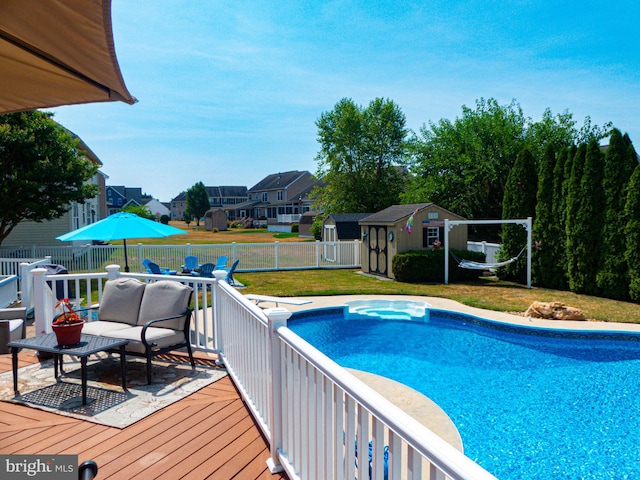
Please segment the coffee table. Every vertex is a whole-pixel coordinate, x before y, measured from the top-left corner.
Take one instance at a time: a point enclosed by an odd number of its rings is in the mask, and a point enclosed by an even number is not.
[[[129,340],[82,334],[79,344],[63,347],[59,346],[54,332],[33,337],[10,342],[6,345],[11,346],[14,387],[14,393],[18,396],[18,350],[21,348],[35,350],[53,354],[54,360],[54,375],[58,380],[58,365],[63,374],[62,359],[63,355],[71,355],[80,357],[81,361],[82,396],[82,404],[87,405],[87,357],[92,354],[113,349],[119,348],[121,365],[122,387],[126,392],[126,360],[125,347]]]

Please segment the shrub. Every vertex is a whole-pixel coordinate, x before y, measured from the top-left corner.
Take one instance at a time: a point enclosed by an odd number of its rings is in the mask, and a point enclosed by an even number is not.
[[[429,250],[411,251],[395,255],[392,261],[392,269],[394,277],[397,281],[409,283],[444,283],[444,250]],[[482,274],[482,270],[473,270],[458,268],[458,263],[451,255],[452,254],[459,258],[481,262],[485,261],[485,253],[451,249],[450,253],[449,270],[449,282],[475,280]]]
[[[293,223],[291,226],[291,233],[298,233],[299,231],[299,224],[297,223]]]
[[[165,225],[167,225],[169,224],[170,216],[165,214],[160,217],[160,222]]]

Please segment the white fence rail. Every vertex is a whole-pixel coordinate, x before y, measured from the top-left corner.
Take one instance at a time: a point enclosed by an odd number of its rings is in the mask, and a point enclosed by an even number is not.
[[[467,242],[467,249],[470,251],[481,252],[486,255],[485,263],[494,263],[498,262],[498,252],[501,246],[500,244],[484,242]]]
[[[329,268],[358,268],[360,264],[360,241],[330,242],[332,252],[339,251],[338,255],[332,254],[331,259],[326,256],[325,242],[281,242],[248,244],[242,243],[199,245],[144,245],[140,243],[128,246],[127,253],[131,272],[143,272],[142,261],[148,258],[163,267],[178,271],[184,262],[184,257],[192,255],[198,257],[199,263],[216,263],[217,258],[224,255],[228,257],[228,268],[236,259],[240,261],[237,268],[237,272]],[[107,265],[116,264],[125,266],[123,246],[105,245],[93,245],[75,246],[62,245],[47,247],[34,247],[27,249],[8,247],[0,247],[0,253],[11,259],[19,259],[26,256],[39,258],[51,256],[51,263],[63,265],[71,272],[89,272],[104,271]]]
[[[105,281],[118,276],[129,276],[147,282],[162,280],[177,281],[193,285],[196,290],[192,341],[194,348],[218,353],[270,444],[271,454],[268,464],[272,471],[285,470],[291,479],[351,480],[355,478],[382,480],[388,470],[388,479],[471,480],[496,480],[493,476],[333,362],[286,327],[290,312],[281,308],[262,310],[247,300],[233,288],[220,279],[193,279],[189,277],[120,273],[118,265],[110,265],[105,272],[91,274],[47,275],[44,269],[33,269],[36,325],[37,334],[48,331],[56,295],[64,295],[81,305],[100,301]],[[371,445],[371,463],[367,457]],[[225,272],[217,272],[221,279]]]

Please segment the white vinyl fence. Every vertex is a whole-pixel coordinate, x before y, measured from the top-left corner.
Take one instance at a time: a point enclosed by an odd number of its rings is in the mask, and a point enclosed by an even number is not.
[[[100,300],[105,280],[122,276],[137,278],[143,281],[178,281],[192,285],[197,291],[193,323],[192,342],[194,348],[218,353],[270,445],[271,454],[267,464],[272,472],[285,471],[292,480],[408,479],[451,480],[496,480],[494,477],[428,429],[364,384],[287,328],[286,324],[291,312],[281,308],[262,310],[246,299],[236,290],[220,279],[192,279],[188,277],[120,273],[118,265],[112,265],[104,272],[91,274],[47,275],[44,269],[33,270],[36,305],[36,331],[45,331],[53,316],[52,307],[59,286],[63,293],[79,303],[88,299]],[[207,285],[211,288],[211,302],[207,302]],[[371,462],[367,456],[371,446]],[[217,272],[221,279],[225,272]]]
[[[199,245],[158,245],[128,244],[127,249],[129,265],[132,272],[143,272],[142,261],[148,258],[162,267],[179,271],[186,256],[196,256],[200,264],[217,262],[218,256],[228,256],[227,268],[236,260],[240,260],[236,271],[266,271],[327,268],[356,268],[360,266],[360,241],[336,242],[316,242],[281,242],[246,244],[242,243]],[[89,244],[82,246],[63,245],[44,247],[36,246],[29,248],[0,247],[0,254],[10,258],[32,257],[36,258],[51,257],[51,263],[62,265],[71,273],[103,271],[110,264],[125,265],[123,246]],[[325,254],[328,250],[332,252],[330,258]]]

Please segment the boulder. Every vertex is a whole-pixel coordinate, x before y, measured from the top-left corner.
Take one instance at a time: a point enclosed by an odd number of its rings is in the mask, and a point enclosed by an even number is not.
[[[563,320],[587,320],[583,312],[578,308],[566,306],[561,302],[533,302],[529,307],[525,313],[525,316],[536,318]]]

